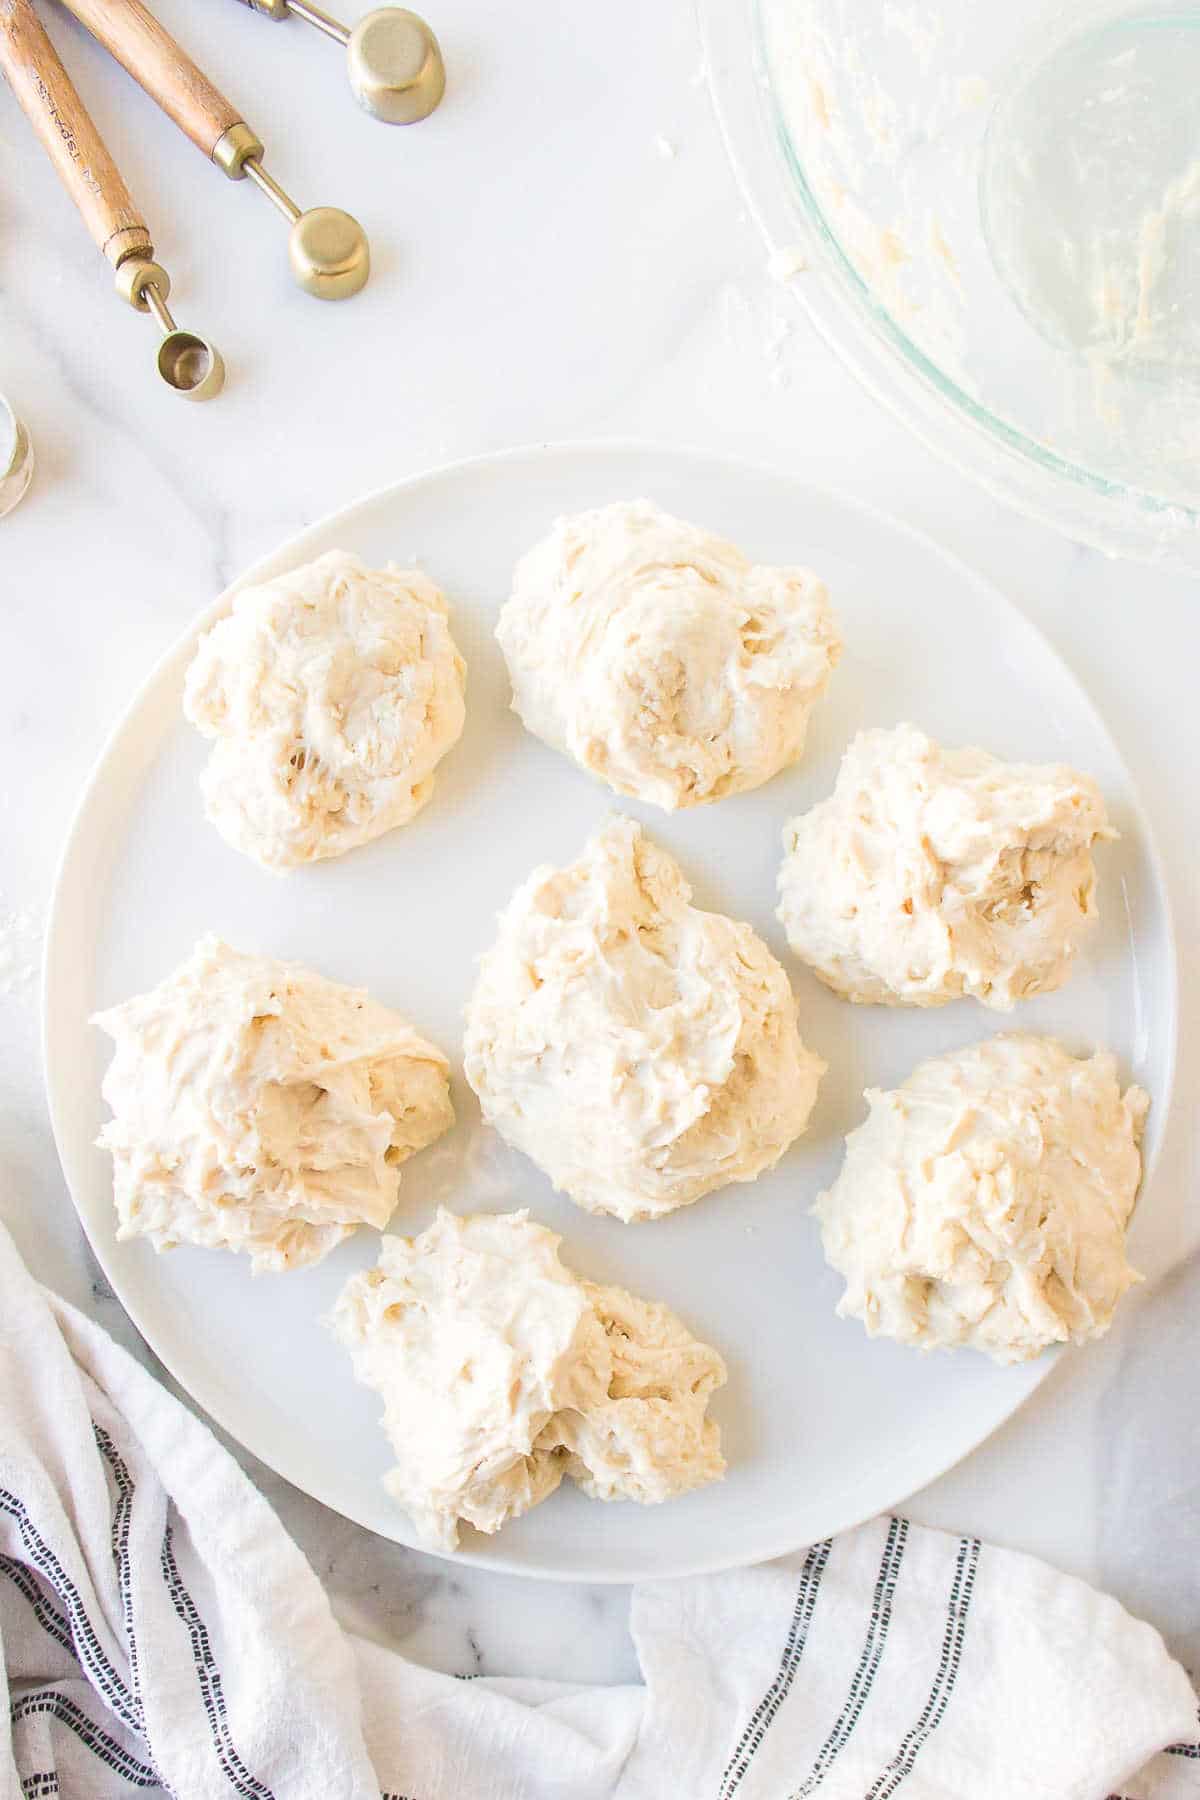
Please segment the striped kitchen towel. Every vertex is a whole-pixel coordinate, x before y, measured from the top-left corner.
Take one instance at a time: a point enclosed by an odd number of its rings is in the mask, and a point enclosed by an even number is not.
[[[341,1631],[316,1578],[268,1506],[209,1431],[91,1322],[34,1284],[0,1226],[0,1623],[7,1694],[0,1748],[0,1800],[113,1800],[138,1793],[204,1800],[806,1800],[1110,1800],[1200,1800],[1200,1742],[1193,1689],[1154,1631],[1090,1588],[1027,1557],[885,1518],[768,1568],[636,1589],[631,1617],[646,1684],[612,1689],[502,1679],[452,1680]]]

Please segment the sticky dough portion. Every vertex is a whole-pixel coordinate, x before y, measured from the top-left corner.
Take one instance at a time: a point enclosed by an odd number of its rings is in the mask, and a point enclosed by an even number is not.
[[[395,1209],[402,1162],[446,1132],[454,1121],[447,1059],[397,1015],[368,997],[292,963],[238,953],[211,935],[199,941],[190,958],[154,989],[94,1018],[116,1046],[102,1089],[113,1115],[97,1142],[112,1154],[119,1239],[147,1236],[161,1252],[182,1243],[246,1252],[255,1272],[292,1270],[318,1261],[362,1223],[383,1228]]]
[[[502,609],[496,633],[511,674],[514,708],[530,731],[620,792],[674,811],[758,786],[801,757],[810,713],[837,662],[841,648],[823,584],[808,569],[752,565],[735,546],[640,499],[563,518],[517,565],[511,597]]]
[[[331,1330],[351,1353],[356,1377],[383,1398],[383,1426],[397,1460],[384,1482],[430,1548],[454,1550],[463,1522],[490,1535],[547,1497],[569,1475],[593,1498],[658,1503],[722,1476],[718,1426],[706,1416],[709,1397],[727,1378],[721,1357],[696,1339],[669,1309],[577,1278],[558,1258],[559,1237],[531,1221],[527,1212],[459,1217],[441,1209],[432,1225],[417,1238],[384,1237],[378,1267],[350,1278],[330,1318]]]
[[[368,569],[355,555],[333,550],[309,564],[237,594],[231,613],[203,636],[186,676],[184,714],[214,745],[200,782],[208,818],[231,845],[275,872],[344,853],[410,821],[433,794],[435,768],[462,733],[465,715],[465,666],[451,635],[445,598],[433,582],[418,570]]]
[[[1074,957],[1098,919],[1092,846],[1114,837],[1100,792],[1092,780],[1064,765],[1007,764],[977,748],[945,750],[911,725],[859,733],[845,754],[832,796],[785,827],[779,913],[791,947],[835,991],[854,1002],[934,1006],[968,994],[995,1010],[1010,1011],[1017,1001],[1060,988],[1068,979]]]
[[[677,864],[629,819],[617,818],[599,831],[569,868],[537,868],[501,916],[496,944],[483,958],[468,1012],[464,1047],[465,1071],[488,1121],[581,1207],[629,1221],[659,1217],[728,1182],[749,1181],[774,1164],[807,1123],[825,1064],[800,1041],[794,998],[783,969],[748,925],[691,906],[691,891]]]
[[[1114,1058],[1105,1052],[1077,1060],[1050,1038],[1009,1033],[923,1064],[895,1091],[868,1090],[869,1117],[847,1140],[845,1162],[836,1182],[816,1203],[826,1257],[847,1283],[838,1311],[862,1320],[868,1332],[925,1349],[968,1345],[1003,1363],[1027,1360],[1054,1343],[1081,1342],[1105,1333],[1121,1295],[1139,1278],[1126,1259],[1125,1232],[1142,1174],[1139,1146],[1149,1101],[1141,1088],[1120,1089]]]

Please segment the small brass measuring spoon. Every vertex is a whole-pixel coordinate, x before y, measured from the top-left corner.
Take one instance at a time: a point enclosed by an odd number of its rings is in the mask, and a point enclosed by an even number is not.
[[[167,307],[170,279],[156,260],[147,225],[138,213],[121,176],[29,0],[0,0],[0,66],[95,242],[115,270],[117,291],[138,311],[154,313],[164,334],[156,362],[161,377],[174,391],[196,401],[213,397],[224,384],[224,364],[216,347],[194,333],[179,330]]]
[[[138,257],[129,257],[117,269],[117,288],[135,309],[152,313],[163,332],[156,359],[159,374],[166,384],[186,398],[207,399],[219,392],[224,383],[224,363],[214,347],[196,334],[178,327],[167,304],[171,283],[166,271],[154,261]]]
[[[426,117],[438,106],[445,89],[445,69],[440,48],[432,29],[418,14],[401,7],[383,7],[370,11],[350,29],[307,0],[240,0],[275,21],[294,15],[310,24],[346,49],[350,85],[359,104],[374,117],[389,124],[410,124]]]
[[[318,207],[303,212],[263,167],[264,146],[237,111],[140,0],[62,0],[64,4],[133,77],[202,152],[232,180],[250,179],[289,222],[289,259],[294,278],[303,289],[321,299],[343,299],[360,291],[369,276],[370,258],[366,233],[352,216],[334,207]]]

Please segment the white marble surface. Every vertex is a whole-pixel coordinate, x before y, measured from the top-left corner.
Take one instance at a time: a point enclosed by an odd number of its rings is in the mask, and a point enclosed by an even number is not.
[[[1178,1266],[1145,1284],[1103,1344],[1066,1359],[1024,1412],[957,1470],[910,1503],[915,1517],[1025,1548],[1100,1583],[1161,1627],[1194,1670],[1200,1661],[1200,1417],[1195,1402],[1200,1260],[1183,1254],[1197,1236],[1197,896],[1200,592],[1186,581],[1107,562],[1005,512],[915,445],[853,385],[770,278],[717,139],[687,0],[609,0],[603,8],[504,6],[493,0],[435,0],[452,85],[442,111],[418,131],[389,132],[354,111],[333,49],[300,26],[274,26],[227,0],[158,0],[158,9],[246,110],[272,151],[269,165],[304,202],[342,203],[361,215],[373,237],[375,278],[346,308],[325,308],[288,287],[282,228],[247,188],[228,185],[54,7],[52,28],[151,221],[176,285],[177,314],[219,340],[230,368],[227,394],[209,407],[187,407],[155,385],[150,327],[122,309],[8,94],[0,88],[0,380],[37,440],[40,477],[24,505],[0,524],[0,620],[6,675],[0,729],[0,1208],[35,1272],[131,1342],[131,1332],[97,1276],[61,1181],[42,1096],[34,959],[61,838],[94,754],[132,689],[193,613],[245,563],[324,511],[421,466],[514,442],[635,434],[748,455],[876,501],[925,527],[998,580],[1037,619],[1092,689],[1139,780],[1166,857],[1183,947],[1184,1031],[1175,1114],[1156,1180],[1182,1198]],[[370,1538],[250,1465],[348,1617],[438,1668],[617,1681],[636,1676],[622,1590],[548,1586],[458,1569]]]

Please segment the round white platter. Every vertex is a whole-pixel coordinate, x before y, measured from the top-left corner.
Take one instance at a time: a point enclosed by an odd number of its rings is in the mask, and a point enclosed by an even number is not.
[[[1176,978],[1169,909],[1149,833],[1121,755],[1077,683],[1036,630],[988,583],[900,523],[779,474],[699,454],[633,444],[533,448],[478,459],[400,482],[319,523],[245,575],[248,581],[343,546],[373,563],[418,561],[445,589],[469,671],[467,731],[442,766],[433,802],[410,826],[346,857],[274,879],[228,848],[203,817],[196,780],[208,748],[180,717],[182,679],[197,637],[230,602],[223,595],[157,668],[116,729],[87,788],[64,853],[48,934],[45,1003],[46,1075],[58,1144],[75,1203],[109,1280],[148,1343],[199,1404],[265,1463],[338,1512],[404,1544],[413,1541],[407,1519],[379,1485],[390,1458],[371,1395],[320,1323],[347,1274],[376,1260],[378,1235],[364,1229],[314,1270],[254,1280],[242,1258],[184,1248],[165,1255],[115,1237],[108,1158],[92,1146],[105,1115],[99,1088],[109,1042],[87,1023],[92,1012],[154,985],[211,929],[239,948],[302,961],[395,1007],[452,1056],[458,1125],[445,1140],[406,1164],[392,1230],[420,1232],[440,1202],[462,1212],[523,1206],[562,1235],[564,1260],[586,1275],[668,1303],[727,1359],[731,1380],[713,1402],[730,1468],[723,1482],[659,1508],[589,1502],[570,1485],[491,1541],[466,1531],[461,1557],[500,1570],[595,1581],[679,1575],[764,1560],[888,1509],[950,1467],[1005,1420],[1047,1373],[1053,1359],[1004,1370],[971,1353],[925,1356],[876,1340],[833,1312],[842,1284],[824,1264],[810,1203],[839,1167],[843,1135],[862,1118],[864,1086],[897,1084],[920,1058],[1011,1027],[1057,1033],[1075,1050],[1106,1044],[1153,1097],[1146,1147],[1150,1165],[1165,1122],[1174,1057]],[[749,920],[786,964],[800,1002],[802,1035],[831,1065],[808,1132],[769,1176],[721,1191],[658,1223],[628,1225],[583,1214],[483,1126],[460,1066],[461,1013],[498,910],[535,864],[568,862],[616,804],[677,854],[701,904]],[[516,558],[561,513],[641,495],[731,538],[758,561],[808,563],[828,582],[847,646],[800,765],[758,791],[673,817],[621,801],[522,731],[491,630]],[[773,910],[782,823],[829,792],[841,753],[855,729],[909,719],[948,743],[976,742],[1006,757],[1071,761],[1100,780],[1122,839],[1099,853],[1102,928],[1066,990],[1002,1018],[969,1001],[930,1011],[852,1008],[826,992],[788,952]],[[1133,1259],[1170,1236],[1172,1199],[1146,1180],[1131,1232]]]

